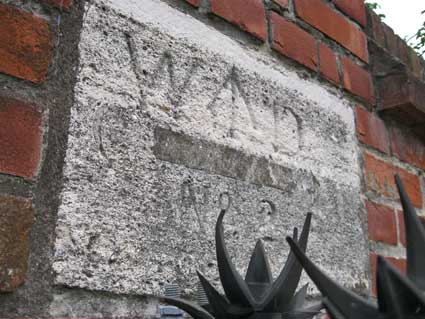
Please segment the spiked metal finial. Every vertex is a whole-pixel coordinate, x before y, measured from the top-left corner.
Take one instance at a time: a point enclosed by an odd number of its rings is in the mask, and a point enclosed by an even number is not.
[[[399,176],[395,176],[396,182],[402,203],[406,228],[407,254],[407,277],[401,274],[398,270],[382,257],[378,257],[377,276],[377,290],[378,306],[373,304],[337,284],[327,276],[307,258],[302,248],[291,239],[287,238],[292,250],[308,274],[325,297],[324,303],[330,314],[335,318],[358,319],[402,319],[425,318],[425,231],[406,193]]]
[[[197,305],[180,299],[162,298],[167,302],[184,310],[197,319],[236,319],[240,318],[265,319],[311,319],[322,307],[322,303],[308,308],[302,308],[304,303],[307,290],[307,285],[303,287],[295,294],[301,276],[302,268],[291,251],[289,255],[286,264],[277,279],[273,282],[271,271],[262,242],[258,241],[251,258],[246,275],[244,280],[238,272],[230,259],[224,240],[223,219],[226,211],[222,210],[217,220],[215,234],[218,269],[225,296],[223,296],[198,272],[199,279],[209,302],[208,311]],[[308,213],[299,240],[298,239],[298,229],[294,230],[293,239],[304,253],[306,249],[312,214]]]

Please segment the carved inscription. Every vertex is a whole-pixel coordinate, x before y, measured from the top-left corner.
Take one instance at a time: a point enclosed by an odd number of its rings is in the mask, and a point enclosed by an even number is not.
[[[208,110],[215,126],[224,126],[224,137],[230,139],[246,139],[255,144],[269,144],[274,152],[289,155],[296,155],[302,147],[302,123],[299,116],[290,108],[267,98],[262,101],[253,102],[242,82],[240,73],[236,66],[232,66],[222,78],[216,79],[210,78],[211,83],[217,82],[220,84],[207,89],[214,92],[201,105],[197,105],[197,108]],[[198,79],[201,68],[208,67],[207,62],[196,58],[184,62],[186,69],[178,78],[176,68],[178,64],[171,51],[163,51],[154,69],[150,70],[143,69],[141,59],[138,52],[145,49],[137,47],[134,40],[130,35],[126,34],[126,41],[131,59],[132,68],[140,86],[140,100],[143,107],[155,113],[159,111],[177,120],[183,117],[189,117],[182,109],[193,95],[200,95],[204,92],[195,92],[191,90],[193,83]],[[262,104],[260,109],[258,103]]]

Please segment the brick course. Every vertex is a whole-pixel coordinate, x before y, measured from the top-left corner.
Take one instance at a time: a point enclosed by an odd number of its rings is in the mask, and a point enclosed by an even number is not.
[[[322,43],[321,43],[319,47],[320,69],[321,75],[330,81],[339,86],[340,82],[337,64],[337,58],[335,54],[329,47]]]
[[[11,6],[0,4],[0,72],[37,83],[42,83],[46,78],[50,59],[52,43],[51,45],[52,38],[48,23],[43,19],[35,16],[29,13]]]
[[[26,277],[29,248],[29,235],[34,216],[32,205],[30,201],[10,196],[0,195],[0,292],[10,292],[15,290],[25,281]]]
[[[293,23],[273,12],[271,14],[271,22],[273,33],[273,48],[275,49],[284,55],[317,72],[318,58],[316,44],[314,37]]]
[[[302,19],[328,36],[343,46],[364,61],[368,63],[369,59],[367,45],[367,41],[365,33],[357,27],[342,15],[338,13],[334,10],[322,0],[295,0],[295,6],[296,14]]]
[[[365,172],[367,189],[381,195],[398,201],[399,197],[394,180],[394,175],[399,174],[403,182],[409,197],[413,205],[416,207],[422,208],[422,197],[419,177],[402,168],[381,160],[368,153],[365,153],[364,158]]]
[[[211,0],[211,8],[213,13],[236,25],[243,30],[250,33],[261,40],[265,41],[267,37],[267,26],[265,10],[262,0],[234,0],[230,1],[226,0]]]
[[[369,201],[366,201],[366,208],[368,215],[368,229],[369,239],[374,241],[383,242],[387,244],[393,245],[397,245],[398,240],[397,237],[397,233],[396,216],[394,210],[392,208]]]
[[[334,0],[336,7],[363,26],[363,27],[366,26],[366,12],[365,7],[364,0]]]
[[[200,0],[186,0],[187,2],[196,7],[199,7],[200,4]]]
[[[27,178],[34,178],[40,161],[42,140],[42,115],[34,106],[15,99],[0,96],[0,172]]]
[[[373,86],[372,79],[370,73],[364,69],[359,65],[352,60],[346,57],[341,57],[341,61],[343,73],[343,80],[344,88],[350,92],[363,98],[372,105],[374,103],[374,99]]]
[[[372,113],[357,105],[356,111],[357,131],[357,135],[359,139],[362,143],[366,144],[384,153],[390,154],[389,137],[384,121]]]

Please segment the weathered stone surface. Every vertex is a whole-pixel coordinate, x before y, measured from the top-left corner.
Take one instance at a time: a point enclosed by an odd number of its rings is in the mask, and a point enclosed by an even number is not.
[[[15,290],[24,282],[26,277],[29,243],[29,234],[33,220],[33,209],[30,201],[10,196],[1,195],[0,198],[0,292],[10,292]]]
[[[245,270],[256,239],[263,238],[275,275],[280,270],[288,252],[285,236],[291,234],[294,226],[300,227],[308,210],[314,213],[309,255],[336,279],[349,287],[362,289],[366,286],[365,269],[367,256],[366,243],[360,220],[360,185],[353,112],[347,103],[324,89],[316,82],[303,79],[271,58],[247,48],[216,31],[156,0],[93,1],[87,10],[80,45],[81,63],[75,104],[72,110],[65,173],[66,180],[59,212],[54,266],[59,284],[92,289],[132,293],[161,293],[164,283],[177,281],[187,293],[192,293],[197,283],[195,270],[199,269],[211,279],[217,280],[213,232],[220,207],[230,208],[225,220],[226,241],[232,257],[240,270]]]

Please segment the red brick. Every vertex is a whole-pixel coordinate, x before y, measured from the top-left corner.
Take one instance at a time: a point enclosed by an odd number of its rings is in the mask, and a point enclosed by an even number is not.
[[[0,195],[0,292],[11,292],[15,290],[25,281],[28,261],[29,243],[29,235],[34,216],[32,206],[30,201],[10,196]]]
[[[361,59],[367,63],[369,59],[367,45],[367,41],[365,33],[357,27],[345,17],[334,10],[321,0],[295,0],[295,6],[296,14],[302,19],[311,25],[324,33],[339,43]]]
[[[271,14],[271,22],[273,33],[273,48],[275,49],[284,55],[317,72],[318,60],[316,42],[314,37],[293,23],[273,12]]]
[[[262,0],[211,0],[211,7],[213,13],[236,25],[241,28],[241,29],[250,33],[261,40],[265,41],[267,37],[266,17],[264,5]]]
[[[425,146],[424,142],[415,135],[405,130],[399,128],[393,127],[390,129],[391,145],[391,150],[392,154],[401,160],[413,164],[422,169],[425,169]]]
[[[376,281],[377,261],[377,255],[373,253],[370,253],[371,274],[372,280],[372,292],[375,297],[377,292],[376,287]],[[405,259],[399,259],[391,257],[384,257],[385,259],[391,263],[399,270],[403,273],[406,273],[407,266],[406,261]]]
[[[395,215],[394,211],[392,208],[372,202],[366,200],[366,208],[368,215],[368,228],[369,240],[386,243],[392,245],[397,245],[397,229]]]
[[[286,7],[284,8],[288,7],[289,3],[289,0],[273,0],[274,2],[278,4],[282,7]]]
[[[338,85],[340,84],[339,73],[338,75],[337,59],[335,53],[328,47],[325,44],[321,43],[319,49],[320,68],[320,72],[325,78],[334,83]]]
[[[418,126],[425,132],[425,84],[417,79],[405,73],[401,74],[391,74],[379,79],[378,87],[380,99],[381,100],[380,111],[394,118],[399,122],[406,124],[413,127]]]
[[[200,3],[200,0],[187,0],[185,1],[196,7],[199,7]]]
[[[341,57],[341,61],[343,74],[343,83],[346,90],[365,99],[368,102],[372,104],[374,103],[374,99],[373,86],[372,81],[371,74],[360,66],[350,59],[346,57]]]
[[[71,0],[41,0],[45,3],[52,6],[63,9],[69,9],[73,3],[73,1]]]
[[[357,135],[359,139],[362,143],[366,144],[384,153],[389,154],[390,150],[389,143],[389,137],[387,129],[384,122],[377,116],[361,107],[357,106],[356,110],[357,124]]]
[[[365,153],[364,158],[366,185],[368,190],[373,191],[381,195],[395,200],[399,200],[398,192],[394,180],[394,175],[399,174],[402,180],[408,195],[413,205],[420,208],[422,207],[422,199],[420,183],[418,176],[411,173],[402,168],[394,166],[390,163],[379,160],[369,153]]]
[[[399,234],[400,234],[399,238],[400,242],[403,246],[406,246],[406,238],[405,225],[403,213],[402,211],[399,211],[397,212],[398,216]],[[421,216],[419,216],[419,217],[421,221],[425,228],[425,218]]]
[[[384,23],[382,23],[382,28],[385,36],[386,42],[386,47],[389,52],[394,56],[398,57],[399,53],[398,43],[396,35],[394,33],[393,29]]]
[[[410,69],[417,78],[420,78],[422,73],[423,68],[421,64],[421,60],[416,52],[416,51],[409,47],[407,47],[407,51],[409,59],[408,58],[409,66]]]
[[[32,106],[20,101],[13,99],[0,96],[0,172],[8,174],[30,178],[34,177],[38,167],[40,159],[42,140],[42,115]]]
[[[343,12],[363,26],[363,27],[366,26],[366,12],[364,2],[364,0],[334,0],[335,5]]]
[[[0,72],[31,81],[35,83],[39,83],[45,80],[47,73],[50,60],[51,50],[51,34],[48,23],[43,19],[8,5],[0,4]]]
[[[369,28],[369,33],[368,31],[369,36],[375,40],[381,47],[385,48],[386,46],[385,36],[383,28],[383,25],[380,18],[379,17],[373,10],[367,10],[367,12],[369,16],[370,25],[368,26]]]
[[[409,65],[409,58],[408,47],[405,41],[398,36],[396,36],[397,43],[398,47],[398,56],[403,63],[407,65]]]

